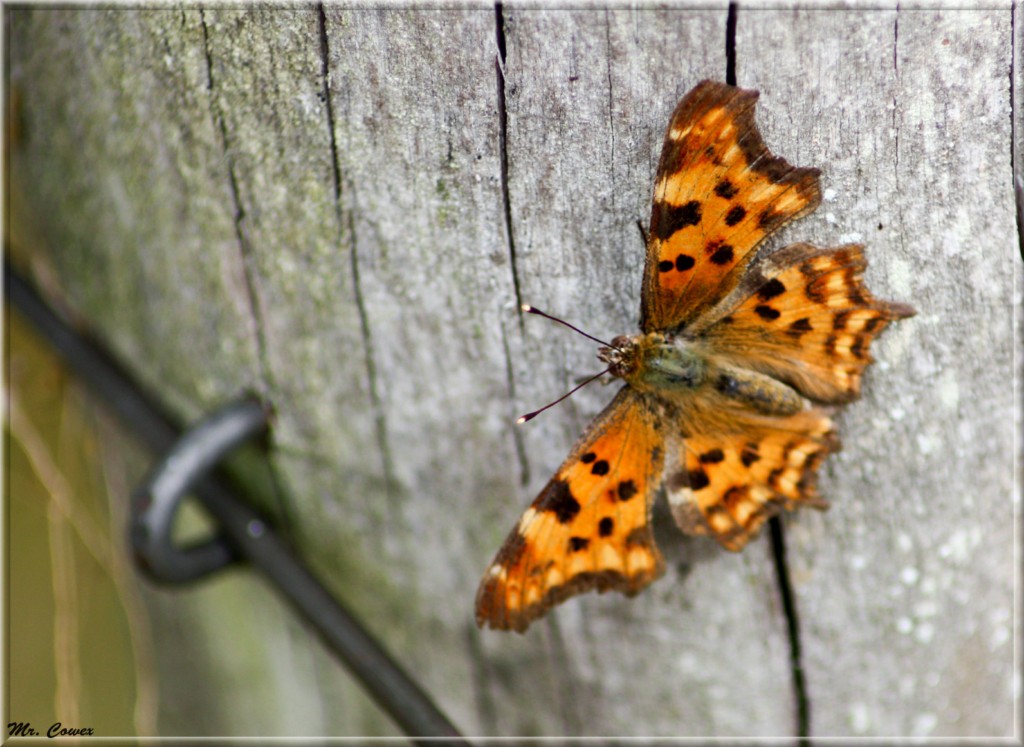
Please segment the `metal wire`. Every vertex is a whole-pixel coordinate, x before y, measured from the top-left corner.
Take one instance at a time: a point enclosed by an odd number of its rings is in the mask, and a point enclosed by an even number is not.
[[[213,476],[206,474],[215,462],[238,443],[265,429],[267,409],[251,399],[232,404],[201,422],[180,439],[171,420],[141,392],[100,347],[57,317],[10,265],[5,263],[4,289],[9,303],[38,329],[73,370],[154,451],[166,455],[137,493],[136,508],[141,515],[133,521],[133,534],[144,528],[144,541],[136,545],[148,573],[161,580],[180,583],[206,575],[237,559],[244,559],[261,571],[287,600],[306,619],[385,712],[408,736],[451,745],[468,744],[426,693],[413,681],[363,626],[302,564],[268,523]],[[193,555],[194,548],[179,549],[171,546],[169,534],[175,509],[185,491],[195,494],[219,523],[219,534]],[[160,496],[158,515],[145,515]]]

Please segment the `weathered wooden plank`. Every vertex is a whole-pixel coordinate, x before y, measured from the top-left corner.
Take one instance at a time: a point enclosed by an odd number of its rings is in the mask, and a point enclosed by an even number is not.
[[[768,140],[791,141],[796,163],[822,167],[825,202],[815,215],[788,229],[786,237],[830,244],[854,241],[868,244],[868,284],[881,297],[913,302],[920,314],[886,332],[877,348],[878,365],[868,374],[864,398],[839,418],[845,450],[826,465],[822,487],[834,506],[824,515],[800,514],[788,522],[815,735],[1010,736],[1014,706],[1011,631],[1013,566],[1013,390],[1011,287],[1020,269],[1013,246],[1015,231],[1008,185],[1010,11],[894,10],[871,11],[742,11],[738,20],[737,60],[739,84],[762,89],[762,100],[785,102],[763,113]]]
[[[346,254],[331,262],[340,234],[331,175],[328,117],[320,95],[323,83],[316,12],[261,16],[249,13],[45,11],[17,17],[15,85],[22,81],[27,146],[13,154],[41,212],[67,219],[46,222],[59,275],[72,302],[158,395],[188,418],[250,386],[277,404],[276,447],[283,454],[316,452],[318,424],[325,418],[348,434],[344,454],[354,461],[362,444],[372,444],[362,462],[372,461],[374,440],[358,430],[362,380],[339,369],[363,366],[353,294],[332,296],[332,307],[324,311],[324,295],[352,283]],[[395,732],[340,669],[316,665],[324,652],[256,578],[234,575],[180,598],[147,594],[161,624],[158,651],[164,691],[160,722],[164,734],[375,734]],[[334,348],[350,350],[329,376],[309,358]],[[203,682],[236,697],[212,700],[196,683]],[[324,400],[347,412],[346,419],[333,418]],[[82,63],[74,68],[49,63],[72,56]],[[366,404],[362,419],[372,434],[373,414]],[[333,702],[328,710],[310,692]]]
[[[370,595],[364,578],[349,569],[362,555],[320,549],[325,546],[347,548],[365,527],[365,516],[355,509],[339,521],[338,504],[379,490],[385,479],[370,388],[352,250],[338,198],[335,153],[327,95],[322,18],[314,8],[285,11],[217,9],[198,12],[210,71],[211,118],[222,136],[239,250],[244,260],[257,330],[262,391],[275,408],[273,446],[275,473],[280,489],[277,513],[306,557],[318,559],[327,579],[345,578],[345,598],[357,607]],[[275,606],[277,641],[255,661],[276,680],[290,678],[294,688],[286,697],[241,697],[226,710],[236,715],[231,727],[247,733],[313,734],[391,734],[395,731],[339,667],[318,665],[324,651],[289,614]],[[208,623],[209,637],[221,640],[237,633],[226,626]],[[326,488],[321,478],[330,464],[334,485]],[[266,703],[279,699],[284,708],[268,711]],[[227,606],[245,608],[229,598]]]
[[[656,518],[669,573],[636,601],[594,595],[571,601],[521,637],[474,629],[471,604],[479,576],[510,526],[611,391],[595,385],[515,434],[512,417],[552,399],[595,366],[592,345],[515,311],[518,300],[533,302],[604,337],[635,328],[643,252],[636,221],[646,222],[661,138],[671,106],[701,77],[725,77],[724,8],[548,11],[486,6],[457,12],[391,9],[148,11],[39,11],[14,18],[11,73],[22,91],[29,142],[13,152],[26,192],[47,223],[51,267],[71,302],[180,413],[190,416],[250,384],[278,406],[273,449],[280,513],[303,552],[412,667],[462,728],[474,734],[790,734],[794,720],[784,626],[766,539],[736,557],[678,534],[666,515]],[[793,162],[825,169],[826,203],[786,232],[791,239],[868,242],[870,285],[882,296],[915,302],[922,313],[883,336],[864,399],[841,416],[847,451],[829,461],[822,487],[836,506],[824,517],[805,513],[788,522],[816,734],[1005,733],[1008,680],[1010,490],[1010,278],[1002,262],[978,262],[981,246],[1000,252],[1014,232],[1006,195],[1008,11],[783,12],[739,10],[739,84],[763,90],[758,117],[770,147]],[[257,583],[226,579],[179,604],[156,602],[180,630],[202,630],[197,642],[162,631],[236,695],[219,713],[179,668],[160,726],[182,734],[190,706],[209,706],[212,733],[393,733]],[[495,65],[501,33],[506,56],[503,102]]]
[[[226,396],[255,381],[256,344],[243,267],[234,235],[228,183],[219,136],[206,113],[209,109],[206,67],[200,28],[193,17],[174,12],[63,12],[46,10],[12,14],[12,82],[18,92],[23,145],[12,150],[12,161],[23,176],[17,181],[53,249],[50,257],[65,296],[153,389],[160,389],[170,404],[191,416],[201,412],[203,403]],[[135,56],[141,63],[126,75],[126,60]],[[73,65],[56,65],[54,60],[75,61]]]
[[[258,337],[262,389],[276,402],[275,444],[282,454],[282,461],[320,459],[351,475],[350,488],[358,491],[369,479],[379,485],[383,468],[375,436],[375,417],[369,393],[360,313],[355,293],[351,251],[336,197],[331,133],[320,44],[320,17],[314,9],[289,11],[213,10],[199,13],[210,70],[211,118],[224,139],[224,154],[240,252],[245,262]],[[344,449],[330,449],[330,443],[345,443]]]
[[[384,489],[338,496],[329,513],[307,506],[307,517],[320,519],[326,533],[336,533],[338,523],[360,526],[363,536],[358,540],[364,562],[376,563],[393,602],[374,621],[421,676],[450,714],[470,732],[490,731],[473,690],[478,677],[467,636],[476,636],[472,615],[476,584],[505,530],[492,522],[496,507],[512,503],[518,470],[512,437],[504,327],[514,302],[512,275],[505,242],[494,57],[496,50],[493,7],[464,11],[326,10],[333,109],[345,215],[359,273],[357,290],[364,310],[379,403],[380,437],[386,460]],[[329,469],[320,474],[324,492],[338,489],[339,473]]]
[[[12,81],[19,94],[23,141],[11,148],[12,171],[52,252],[35,260],[62,291],[65,304],[75,309],[97,334],[106,339],[137,376],[187,417],[201,412],[205,400],[228,396],[256,379],[256,347],[242,266],[234,239],[221,149],[210,119],[195,114],[208,111],[205,61],[198,24],[183,23],[181,13],[47,13],[12,13]],[[191,608],[192,598],[180,604],[172,617],[190,621],[188,635],[165,627],[157,657],[164,676],[188,659],[162,655],[169,650],[194,652],[192,675],[208,655],[195,631],[217,613],[212,606]],[[225,723],[223,713],[209,707],[209,701],[194,704],[188,723],[172,705],[161,712],[161,726],[170,733],[214,729]],[[188,679],[167,677],[162,685],[167,703],[188,693]],[[126,56],[141,61],[135,75],[123,76]],[[228,651],[217,672],[230,671],[232,655]],[[253,599],[253,610],[266,609]],[[264,630],[273,639],[275,626]],[[224,623],[232,616],[221,609]]]

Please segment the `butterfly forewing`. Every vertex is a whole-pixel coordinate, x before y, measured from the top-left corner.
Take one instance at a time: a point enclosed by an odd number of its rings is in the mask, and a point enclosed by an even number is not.
[[[642,294],[641,329],[646,332],[679,329],[730,292],[737,283],[762,239],[789,221],[815,208],[820,201],[817,168],[795,168],[769,152],[754,123],[754,108],[758,93],[706,80],[686,95],[675,109],[666,132],[655,185]]]
[[[477,623],[482,626],[523,631],[530,622],[560,600],[592,588],[635,593],[661,574],[662,562],[653,540],[649,520],[651,500],[660,482],[664,448],[655,417],[640,394],[625,386],[603,413],[596,418],[561,467],[513,529],[485,575],[477,595]]]

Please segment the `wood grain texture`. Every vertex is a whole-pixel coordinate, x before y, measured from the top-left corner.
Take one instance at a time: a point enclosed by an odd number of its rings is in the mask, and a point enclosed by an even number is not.
[[[49,248],[34,267],[158,397],[189,419],[248,386],[274,402],[272,511],[319,573],[418,677],[465,733],[475,735],[783,736],[795,723],[787,633],[767,537],[736,556],[678,534],[661,508],[656,530],[668,573],[635,600],[593,595],[570,601],[522,636],[477,631],[471,620],[476,583],[503,537],[613,390],[595,385],[517,431],[512,420],[558,396],[598,365],[590,343],[517,310],[527,301],[607,338],[636,329],[643,251],[637,220],[645,224],[666,119],[681,94],[703,77],[725,77],[726,8],[547,10],[483,5],[457,10],[344,8],[13,11],[10,78],[19,95],[24,137],[11,146],[12,177]],[[794,164],[822,168],[825,203],[775,242],[866,243],[869,287],[880,297],[913,303],[920,313],[883,334],[861,399],[839,417],[845,450],[825,463],[821,489],[834,508],[786,519],[814,736],[1006,736],[1012,734],[1012,537],[1019,524],[1019,455],[1012,446],[1021,363],[1012,351],[1021,298],[1010,170],[1012,37],[1021,35],[1020,9],[914,11],[739,9],[736,42],[738,84],[762,91],[757,118],[770,149]],[[168,640],[187,648],[217,688],[204,698],[194,671],[166,660],[162,729],[187,731],[186,704],[203,704],[209,734],[394,734],[394,729],[262,586],[236,576],[196,594],[186,606],[152,601]]]

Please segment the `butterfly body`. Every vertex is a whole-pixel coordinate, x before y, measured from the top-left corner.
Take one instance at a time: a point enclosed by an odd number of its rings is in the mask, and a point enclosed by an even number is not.
[[[871,340],[891,322],[914,314],[909,306],[874,299],[863,283],[864,249],[856,244],[827,249],[798,243],[767,254],[757,252],[764,239],[786,223],[813,210],[821,200],[817,169],[794,167],[769,152],[753,121],[757,93],[704,80],[679,101],[667,129],[656,179],[641,299],[640,334],[618,336],[597,355],[625,385],[588,427],[556,473],[516,524],[486,573],[477,595],[477,623],[521,632],[556,603],[588,589],[617,590],[632,596],[655,579],[665,568],[649,525],[653,500],[663,488],[677,526],[686,533],[713,537],[727,550],[740,551],[769,517],[784,509],[828,506],[816,491],[816,471],[827,455],[839,448],[830,408],[857,398]]]
[[[744,409],[767,416],[792,415],[804,408],[804,399],[791,387],[772,377],[715,357],[712,346],[701,340],[667,336],[660,333],[647,333],[634,336],[619,336],[614,339],[611,347],[602,347],[598,353],[598,358],[609,365],[609,372],[614,376],[621,377],[635,390],[665,400],[679,408],[690,408],[706,402],[720,410]],[[714,419],[706,416],[689,420],[704,423]],[[733,414],[728,422],[736,422]]]

